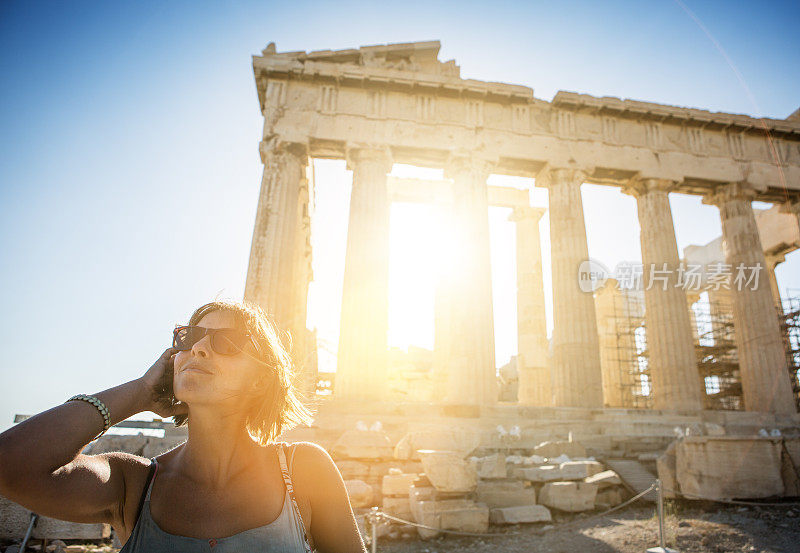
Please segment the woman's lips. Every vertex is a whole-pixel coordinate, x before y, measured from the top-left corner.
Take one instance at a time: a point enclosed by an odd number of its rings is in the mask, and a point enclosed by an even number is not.
[[[206,374],[213,374],[209,371],[195,364],[192,364],[181,369],[181,372],[196,372]]]

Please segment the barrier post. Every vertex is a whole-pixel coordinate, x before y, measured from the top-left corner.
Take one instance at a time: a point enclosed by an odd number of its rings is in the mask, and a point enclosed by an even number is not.
[[[657,509],[659,529],[659,547],[649,548],[647,549],[647,553],[678,553],[678,551],[665,547],[664,530],[664,500],[662,483],[660,479],[655,479],[655,486],[657,493]]]

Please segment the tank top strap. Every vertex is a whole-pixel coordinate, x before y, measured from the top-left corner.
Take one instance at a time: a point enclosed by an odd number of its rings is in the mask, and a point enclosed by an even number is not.
[[[156,474],[158,470],[158,463],[154,457],[150,459],[152,463],[146,490],[146,494],[144,497],[143,501],[150,501],[151,491],[153,483],[155,479]]]
[[[291,501],[294,512],[296,516],[296,521],[299,526],[302,533],[304,543],[305,551],[310,553],[314,550],[311,541],[311,537],[307,534],[297,502],[295,497],[294,490],[284,449],[286,442],[279,442],[277,449],[282,476],[286,487],[286,492]],[[294,449],[292,452],[292,460],[294,455]]]

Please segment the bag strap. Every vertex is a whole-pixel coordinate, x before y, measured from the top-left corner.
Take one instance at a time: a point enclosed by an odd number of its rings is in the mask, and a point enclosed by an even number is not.
[[[311,543],[311,537],[307,534],[298,505],[295,498],[293,486],[288,467],[284,450],[284,443],[279,443],[277,450],[283,479],[286,487],[286,491],[290,498],[299,524],[301,528],[306,552],[310,553],[313,552],[313,547]]]

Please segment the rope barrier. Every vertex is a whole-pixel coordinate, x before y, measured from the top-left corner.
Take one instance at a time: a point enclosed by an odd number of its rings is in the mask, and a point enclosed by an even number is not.
[[[730,500],[695,497],[663,487],[660,480],[656,480],[646,489],[622,503],[603,512],[579,519],[552,524],[546,531],[559,530],[573,525],[585,523],[603,517],[620,510],[632,504],[654,490],[658,491],[658,504],[659,534],[662,548],[664,547],[663,536],[663,492],[675,493],[688,499],[712,501],[725,504],[756,506],[799,506],[800,502],[787,502],[783,503]],[[447,534],[476,537],[518,536],[522,532],[506,532],[484,533],[453,530],[434,527],[393,516],[374,507],[366,516],[372,527],[372,551],[376,552],[377,542],[377,526],[384,520],[396,522],[408,526],[430,530]],[[451,509],[434,513],[439,516],[451,512],[462,512],[467,509]]]
[[[508,532],[480,533],[443,529],[422,524],[402,519],[386,513],[375,508],[373,512],[368,515],[372,524],[380,523],[381,519],[389,520],[406,525],[435,531],[449,534],[479,537],[514,536],[522,534],[519,532]],[[643,497],[655,488],[657,484],[653,483],[650,487],[624,502],[606,511],[584,518],[558,523],[548,528],[548,531],[600,518],[623,508]],[[439,515],[451,512],[460,512],[467,509],[451,509],[453,510],[440,511],[433,514]]]

